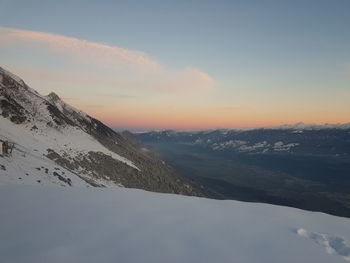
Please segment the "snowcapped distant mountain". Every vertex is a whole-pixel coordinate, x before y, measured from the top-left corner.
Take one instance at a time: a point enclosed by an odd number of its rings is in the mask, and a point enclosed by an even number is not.
[[[265,127],[262,129],[272,129],[291,130],[313,130],[332,129],[350,129],[350,123],[336,124],[329,124],[327,123],[322,125],[314,124],[306,124],[302,122],[294,124],[288,124],[277,126]]]
[[[219,130],[188,132],[164,131],[140,133],[135,134],[144,144],[157,150],[167,162],[183,174],[194,179],[217,198],[225,198],[246,201],[255,201],[286,205],[306,209],[320,211],[342,216],[350,217],[350,131],[345,125],[339,126],[322,126],[322,129],[312,129],[300,124],[282,128],[271,128],[244,130]]]
[[[135,143],[136,138],[117,133],[99,121],[65,103],[54,92],[44,97],[24,83],[22,79],[5,70],[0,67],[0,140],[7,141],[14,143],[15,147],[11,155],[0,157],[0,183],[6,181],[27,184],[56,184],[66,186],[121,186],[139,188],[154,191],[195,195],[201,194],[192,187],[190,181],[177,175],[172,169],[161,160],[156,158],[139,144]]]
[[[339,156],[350,155],[350,124],[346,124],[332,125],[328,124],[324,125],[307,125],[300,123],[295,125],[286,125],[275,127],[243,130],[231,129],[205,130],[192,132],[167,130],[146,132],[135,134],[138,138],[145,142],[175,142],[183,144],[198,146],[217,151],[229,151],[245,153],[267,154],[268,153],[290,153],[304,155],[316,154],[321,155],[335,155]]]

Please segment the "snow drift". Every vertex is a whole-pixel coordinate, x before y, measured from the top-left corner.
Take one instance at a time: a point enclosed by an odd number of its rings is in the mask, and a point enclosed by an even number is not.
[[[86,263],[133,262],[153,263],[174,262],[218,262],[223,263],[227,262],[252,263],[261,262],[276,263],[315,262],[320,263],[345,262],[349,261],[350,251],[350,219],[342,218],[314,212],[308,212],[296,209],[263,204],[246,203],[235,201],[222,201],[168,194],[151,193],[146,191],[120,188],[108,189],[88,188],[66,188],[31,186],[8,185],[0,187],[0,262],[13,263],[61,263],[82,262]]]

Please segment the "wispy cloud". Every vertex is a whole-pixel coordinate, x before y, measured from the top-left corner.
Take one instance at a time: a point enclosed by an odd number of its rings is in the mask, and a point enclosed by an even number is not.
[[[62,58],[72,59],[76,62],[94,67],[104,68],[109,72],[110,76],[106,81],[113,85],[114,82],[125,86],[128,88],[144,88],[168,91],[172,91],[211,90],[214,86],[214,79],[206,73],[196,68],[190,67],[175,71],[167,69],[142,51],[129,50],[124,48],[79,39],[55,34],[17,29],[0,27],[0,47],[5,48],[10,46],[14,43],[19,44],[23,44],[37,50],[44,50],[56,54],[60,54]],[[59,75],[47,72],[42,77],[64,81],[84,81],[79,77],[66,73]],[[106,79],[104,75],[100,80]],[[94,77],[98,76],[97,72]]]
[[[105,105],[97,104],[86,104],[82,106],[85,108],[103,108],[104,106]]]
[[[221,111],[237,111],[245,109],[243,108],[245,107],[237,106],[224,106],[222,107],[217,107],[216,110]]]
[[[159,63],[148,57],[145,53],[138,51],[134,51],[114,46],[111,46],[103,44],[60,35],[40,32],[16,29],[0,27],[0,31],[1,35],[0,39],[0,43],[3,41],[7,43],[11,43],[11,41],[20,41],[30,43],[39,43],[46,44],[46,46],[49,50],[72,56],[72,57],[89,62],[93,62],[103,64],[107,66],[116,68],[117,69],[121,66],[132,66],[151,70],[160,67]]]
[[[118,94],[96,94],[96,96],[105,97],[111,98],[124,99],[131,99],[136,98],[138,97],[134,95]]]

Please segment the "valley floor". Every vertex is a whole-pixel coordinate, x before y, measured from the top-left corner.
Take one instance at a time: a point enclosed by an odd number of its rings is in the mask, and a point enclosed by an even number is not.
[[[264,204],[214,200],[165,194],[152,193],[140,190],[120,188],[108,189],[86,188],[65,188],[42,186],[0,185],[0,262],[12,263],[99,262],[240,262],[244,263],[257,262],[281,263],[298,262],[350,262],[350,219],[314,212],[309,212],[297,209]]]

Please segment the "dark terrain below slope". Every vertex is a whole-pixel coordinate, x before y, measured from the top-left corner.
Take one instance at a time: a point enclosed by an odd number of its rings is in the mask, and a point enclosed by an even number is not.
[[[349,130],[309,131],[308,138],[304,136],[299,139],[290,131],[260,131],[228,135],[220,132],[190,133],[160,132],[138,134],[138,138],[151,148],[182,174],[201,184],[211,197],[221,199],[232,199],[245,201],[260,202],[289,206],[314,211],[319,211],[340,216],[350,217],[350,185]],[[271,140],[265,144],[265,148],[261,147],[258,152],[254,147],[239,148],[235,147],[219,149],[211,146],[214,144],[219,145],[228,140],[245,141],[247,146],[254,145],[263,140]],[[270,147],[269,152],[265,150],[270,145],[282,140],[286,143],[295,143],[299,145],[287,151],[275,151]],[[240,151],[248,149],[252,151]],[[198,143],[199,139],[203,143]]]

